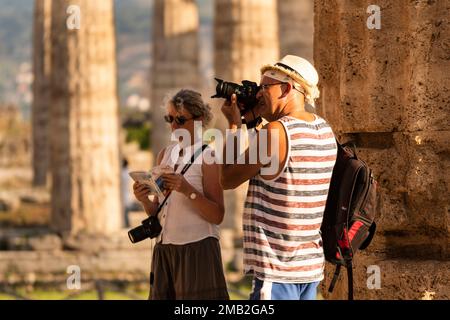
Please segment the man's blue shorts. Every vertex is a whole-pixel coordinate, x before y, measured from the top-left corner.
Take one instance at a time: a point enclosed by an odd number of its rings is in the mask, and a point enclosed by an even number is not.
[[[266,281],[263,281],[255,277],[253,280],[252,292],[250,295],[250,300],[316,300],[317,292],[317,287],[320,282],[304,283],[282,283]]]

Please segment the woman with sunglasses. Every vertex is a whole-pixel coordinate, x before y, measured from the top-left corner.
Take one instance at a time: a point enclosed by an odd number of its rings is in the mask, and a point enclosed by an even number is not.
[[[154,300],[167,299],[229,299],[223,270],[219,240],[219,225],[222,221],[224,216],[224,207],[223,192],[219,178],[219,164],[207,164],[201,161],[195,161],[182,176],[180,172],[192,154],[196,152],[202,145],[194,142],[197,135],[195,121],[201,121],[202,126],[206,126],[212,118],[210,107],[203,101],[199,93],[189,90],[181,90],[170,99],[167,105],[167,113],[164,118],[170,125],[172,130],[183,129],[190,134],[191,141],[190,145],[182,149],[178,143],[167,146],[159,153],[157,159],[157,164],[162,167],[171,167],[175,173],[163,174],[164,187],[166,191],[172,191],[164,207],[158,215],[163,229],[157,240],[153,252],[150,285],[150,299]],[[148,215],[155,213],[160,201],[156,196],[152,202],[148,199],[149,192],[143,184],[135,183],[133,187],[135,196],[143,205]]]

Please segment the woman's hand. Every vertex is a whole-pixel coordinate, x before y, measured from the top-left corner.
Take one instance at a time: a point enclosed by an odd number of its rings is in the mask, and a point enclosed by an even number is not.
[[[234,93],[231,97],[231,101],[226,100],[222,106],[221,109],[222,112],[228,121],[230,126],[230,127],[235,126],[240,127],[242,123],[240,111],[240,109],[237,103],[237,98],[235,94]]]
[[[169,190],[172,191],[176,191],[182,193],[187,196],[189,195],[192,189],[192,187],[186,180],[183,175],[182,175],[178,173],[172,173],[168,174],[162,174],[161,177],[163,180],[164,184],[164,188]]]
[[[150,194],[150,189],[147,185],[137,182],[136,181],[133,185],[133,191],[136,198],[136,199],[142,203],[146,203],[150,202],[149,198],[148,197]]]

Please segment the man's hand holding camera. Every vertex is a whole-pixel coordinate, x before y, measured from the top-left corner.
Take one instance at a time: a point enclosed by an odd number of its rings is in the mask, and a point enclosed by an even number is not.
[[[260,101],[253,107],[249,109],[245,107],[243,103],[238,102],[236,94],[231,95],[231,100],[226,100],[222,106],[221,111],[225,116],[229,123],[230,129],[240,128],[242,124],[241,114],[247,123],[255,120],[261,115],[261,109],[265,106]]]
[[[241,112],[239,111],[243,108],[239,108],[237,101],[237,99],[236,94],[232,94],[231,99],[232,100],[225,100],[224,104],[222,106],[221,110],[228,121],[229,123],[230,129],[233,129],[240,128],[242,124],[241,116]]]

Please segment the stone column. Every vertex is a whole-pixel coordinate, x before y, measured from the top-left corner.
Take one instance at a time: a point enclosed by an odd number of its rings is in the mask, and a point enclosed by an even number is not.
[[[52,187],[52,227],[60,233],[75,234],[81,232],[96,234],[106,234],[119,229],[121,225],[120,196],[119,145],[118,141],[119,121],[116,81],[116,66],[113,0],[100,1],[80,0],[61,0],[53,2],[51,37],[52,41],[51,106],[51,153]],[[67,25],[67,18],[71,22],[76,22],[77,9],[66,15],[67,8],[73,5],[79,6],[80,28],[71,30]]]
[[[45,186],[47,181],[47,174],[49,170],[48,164],[49,160],[49,120],[50,96],[49,92],[50,78],[50,55],[51,43],[50,38],[51,6],[52,0],[36,0],[34,10],[33,45],[33,76],[34,74],[33,89],[32,122],[32,130],[33,152],[32,156],[33,176],[33,185],[38,186]]]
[[[312,62],[313,62],[313,44],[314,22],[314,0],[279,0],[277,1],[279,28],[280,56],[282,57],[288,54],[300,56]]]
[[[357,252],[355,261],[355,299],[418,299],[431,296],[437,299],[449,299],[450,264],[449,259],[450,204],[448,195],[450,191],[450,75],[449,43],[450,27],[448,14],[450,3],[443,1],[378,1],[374,3],[381,8],[381,29],[368,29],[366,22],[370,14],[366,12],[369,1],[336,1],[315,0],[315,17],[314,60],[320,76],[320,96],[318,110],[330,123],[343,142],[350,139],[355,140],[360,157],[372,167],[379,184],[378,230],[372,243],[366,251]],[[323,287],[326,298],[346,298],[346,276],[342,277],[334,295],[329,295],[325,289],[331,279],[333,268],[328,265]],[[367,285],[370,265],[378,267],[381,274],[381,288],[370,290]]]
[[[275,62],[279,57],[277,9],[275,0],[249,0],[245,1],[231,0],[215,0],[214,42],[214,58],[215,76],[225,80],[239,83],[243,80],[260,81],[260,67],[265,64]],[[236,240],[242,237],[242,214],[248,183],[246,183],[234,190],[225,192],[225,216],[222,228],[225,233],[227,228]],[[218,106],[216,109],[216,127],[224,130],[228,125]],[[236,243],[237,247],[243,248],[240,244]]]
[[[272,0],[249,0],[245,1],[231,0],[215,0],[215,20],[214,43],[215,47],[214,64],[216,76],[223,78],[229,81],[240,81],[245,79],[259,82],[260,78],[260,66],[267,63],[273,63],[279,56],[278,42],[277,11],[276,1]]]
[[[192,0],[155,0],[153,15],[153,62],[151,74],[152,86],[152,140],[152,149],[155,160],[158,152],[170,142],[170,128],[164,121],[163,117],[166,112],[165,99],[172,93],[181,88],[198,89],[200,80],[200,74],[198,66],[199,47],[198,40],[199,17],[196,2]]]

